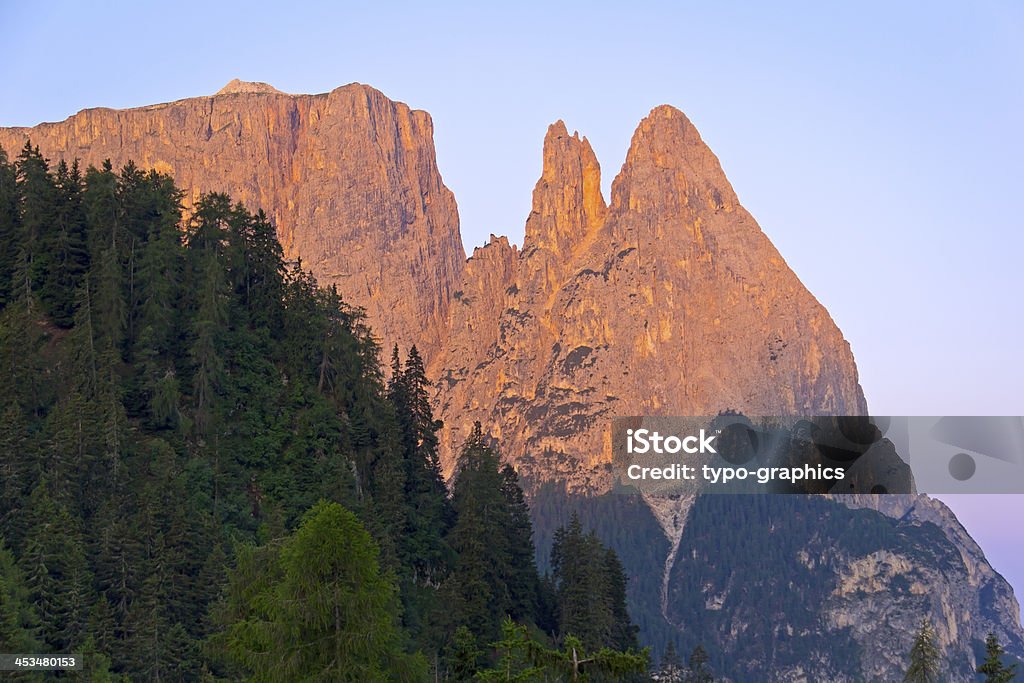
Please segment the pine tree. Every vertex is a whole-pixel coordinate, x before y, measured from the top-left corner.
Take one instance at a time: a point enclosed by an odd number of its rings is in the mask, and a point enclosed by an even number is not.
[[[19,546],[28,530],[28,522],[25,518],[24,509],[28,493],[38,477],[40,465],[35,441],[30,432],[30,422],[19,408],[12,400],[0,413],[0,533],[4,533],[10,542]],[[2,355],[2,337],[0,337],[0,358]]]
[[[1003,663],[1006,654],[994,633],[989,633],[986,638],[986,659],[977,668],[977,672],[985,675],[985,683],[1008,683],[1016,677],[1017,669],[1017,663],[1007,665]]]
[[[652,681],[656,683],[688,683],[687,674],[679,657],[676,651],[674,643],[670,642],[661,658],[658,668],[651,676]]]
[[[87,227],[82,198],[83,182],[77,161],[70,167],[62,160],[58,165],[54,178],[56,198],[49,238],[45,240],[47,271],[40,290],[40,301],[53,322],[64,328],[71,327],[74,316],[76,294],[88,270],[90,260],[87,245]]]
[[[27,142],[15,163],[20,214],[20,221],[12,298],[24,301],[31,315],[39,290],[44,286],[52,264],[52,235],[58,198],[56,187],[47,162],[40,153],[38,148]]]
[[[605,584],[607,588],[607,602],[611,620],[611,627],[607,644],[614,649],[627,650],[639,648],[639,642],[637,637],[638,627],[632,623],[627,607],[627,579],[622,565],[617,554],[613,549],[609,548],[604,551],[604,567],[606,574]]]
[[[473,432],[463,447],[459,460],[459,472],[454,484],[453,503],[456,514],[456,522],[449,535],[448,542],[456,554],[456,561],[445,588],[451,595],[451,602],[446,605],[447,616],[457,625],[467,626],[477,638],[482,647],[498,638],[502,620],[508,612],[509,605],[506,587],[502,579],[510,558],[507,537],[504,532],[507,518],[503,504],[497,454],[485,443],[480,424],[476,422]]]
[[[400,455],[404,470],[406,503],[409,510],[400,550],[403,564],[412,570],[414,583],[438,584],[445,573],[449,551],[443,538],[451,525],[452,514],[439,462],[437,433],[442,425],[433,418],[429,394],[429,385],[422,360],[415,346],[411,348],[403,367],[399,360],[397,344],[392,353],[392,375],[388,385],[388,397],[394,409],[400,436]]]
[[[467,683],[474,680],[485,652],[478,647],[475,636],[466,626],[459,626],[455,631],[446,658],[449,664],[446,678],[454,683]]]
[[[529,507],[519,483],[518,475],[511,465],[505,464],[501,470],[501,488],[508,515],[506,534],[508,538],[509,563],[505,579],[509,597],[509,615],[513,620],[537,622],[539,614],[539,600],[540,582],[536,567],[533,540],[533,531]]]
[[[207,436],[212,433],[212,428],[218,416],[219,396],[224,379],[225,367],[223,356],[223,339],[227,322],[227,310],[222,271],[214,253],[205,256],[199,295],[199,305],[193,323],[194,342],[189,351],[194,370],[192,392],[194,404],[193,412],[196,429],[200,435]]]
[[[910,652],[910,663],[903,680],[908,683],[937,683],[940,667],[940,655],[936,642],[936,636],[933,625],[927,619],[923,619],[919,630]]]
[[[0,147],[0,312],[11,299],[13,282],[20,248],[20,217],[18,193],[15,167],[10,163],[6,152]]]
[[[279,327],[278,321],[273,319],[272,314],[279,309],[278,304],[282,299],[285,268],[282,249],[277,239],[275,227],[261,210],[252,215],[240,204],[236,204],[227,219],[227,236],[226,259],[233,290],[252,324],[274,329]]]
[[[577,636],[588,649],[598,649],[602,647],[621,647],[625,649],[635,645],[635,635],[625,609],[625,581],[620,564],[614,553],[603,546],[593,533],[584,533],[579,517],[574,512],[568,526],[556,531],[552,552],[552,566],[558,593],[560,634]]]
[[[499,659],[491,669],[478,672],[474,680],[484,683],[538,683],[549,680],[545,668],[534,661],[555,656],[553,652],[545,652],[541,646],[532,640],[526,627],[515,623],[512,619],[506,618],[502,625],[502,639],[492,644],[499,654]]]
[[[86,631],[92,600],[91,584],[92,580],[79,530],[73,517],[62,504],[53,500],[48,491],[48,481],[44,478],[34,489],[29,500],[29,532],[20,558],[26,585],[34,603],[40,620],[42,638],[56,652],[66,651],[81,640]]]
[[[189,350],[193,371],[192,391],[194,424],[198,434],[204,437],[210,436],[218,416],[226,366],[224,356],[230,305],[229,288],[224,260],[228,236],[228,221],[232,214],[230,199],[224,194],[208,194],[199,199],[187,236],[187,244],[196,290],[197,305],[192,324],[193,342]]]
[[[457,625],[465,625],[477,636],[479,645],[483,646],[499,638],[502,620],[519,607],[530,604],[528,598],[519,593],[535,581],[536,573],[532,557],[525,557],[512,546],[520,540],[525,528],[512,522],[519,511],[514,512],[509,500],[517,500],[521,493],[511,489],[518,484],[501,473],[499,456],[484,437],[480,423],[476,423],[461,452],[452,500],[457,519],[447,540],[457,557],[445,590],[451,595],[451,604],[446,607],[447,616]]]
[[[692,652],[688,662],[687,683],[712,683],[714,678],[708,667],[709,658],[702,645],[698,644]]]
[[[7,548],[4,540],[0,536],[0,651],[7,653],[27,653],[36,651],[39,646],[36,636],[38,620],[22,575],[11,552]]]
[[[184,253],[179,225],[180,217],[180,196],[167,177],[152,172],[145,178],[149,207],[145,238],[134,274],[131,318],[134,344],[132,354],[140,367],[139,383],[144,400],[148,402],[148,416],[153,427],[174,429],[182,425],[181,383],[178,377],[177,362],[179,354],[181,289],[183,277]]]

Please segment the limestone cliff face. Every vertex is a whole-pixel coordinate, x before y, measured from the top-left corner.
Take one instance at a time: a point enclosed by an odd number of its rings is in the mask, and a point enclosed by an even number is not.
[[[610,462],[609,419],[632,414],[704,415],[731,408],[754,414],[855,414],[867,411],[850,347],[826,311],[807,291],[738,200],[718,162],[687,118],[678,110],[665,106],[655,109],[638,127],[607,207],[600,192],[600,168],[587,140],[569,134],[561,121],[551,126],[544,141],[544,171],[536,186],[522,250],[518,254],[501,241],[484,249],[501,253],[467,267],[461,292],[491,290],[495,296],[466,296],[453,304],[451,338],[434,368],[438,381],[437,403],[446,427],[443,461],[450,472],[457,449],[475,419],[501,441],[503,452],[527,478],[567,480],[572,489],[594,491],[607,485],[606,463]],[[500,263],[500,277],[487,270],[490,262]],[[486,343],[476,332],[487,329]]]
[[[117,166],[131,160],[143,167],[170,173],[185,192],[186,210],[205,191],[225,191],[251,208],[263,208],[275,222],[288,259],[300,258],[324,285],[336,284],[346,301],[364,308],[374,330],[388,348],[395,341],[405,347],[416,342],[428,360],[438,352],[448,323],[448,307],[465,263],[454,196],[443,184],[435,160],[430,115],[389,99],[375,89],[355,83],[322,95],[287,95],[266,84],[233,81],[216,95],[127,110],[89,109],[61,122],[26,128],[0,128],[0,144],[13,158],[28,138],[51,160],[78,158],[96,166],[108,158]]]

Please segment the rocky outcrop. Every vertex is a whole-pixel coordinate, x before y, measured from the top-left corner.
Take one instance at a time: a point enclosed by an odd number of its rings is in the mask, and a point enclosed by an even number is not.
[[[87,109],[62,122],[33,127],[0,129],[0,144],[13,158],[29,138],[51,160],[80,158],[84,164],[98,165],[108,158],[117,166],[133,159],[139,166],[171,174],[185,193],[186,210],[206,191],[225,191],[252,209],[263,208],[276,224],[287,258],[300,260],[325,285],[336,285],[346,301],[366,309],[370,324],[386,346],[418,344],[427,360],[435,356],[447,331],[449,302],[460,279],[464,258],[454,197],[442,182],[435,160],[431,116],[389,99],[373,88],[355,83],[321,95],[286,95],[263,83],[234,81],[215,95],[128,110]]]
[[[476,419],[502,442],[503,451],[527,479],[568,481],[571,490],[596,491],[608,486],[606,465],[610,462],[609,419],[625,414],[706,415],[730,408],[753,414],[858,414],[867,411],[850,347],[824,308],[807,291],[738,200],[718,162],[687,118],[673,107],[655,108],[637,130],[607,207],[600,191],[600,169],[587,139],[569,135],[561,121],[550,127],[544,142],[543,171],[535,189],[523,247],[518,254],[501,241],[473,254],[460,292],[492,290],[492,296],[465,296],[453,306],[451,338],[434,366],[440,415],[446,424],[443,461],[450,472],[459,445]],[[487,272],[491,262],[499,263],[500,274]]]

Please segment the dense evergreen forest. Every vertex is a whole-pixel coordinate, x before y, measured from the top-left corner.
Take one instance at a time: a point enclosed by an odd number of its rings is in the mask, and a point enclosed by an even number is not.
[[[451,491],[441,477],[437,454],[438,423],[431,414],[423,363],[415,348],[393,351],[390,369],[381,368],[380,351],[361,314],[284,257],[271,221],[220,194],[205,194],[183,222],[180,194],[170,177],[129,164],[120,170],[49,163],[28,144],[13,161],[0,149],[0,652],[84,653],[88,681],[194,681],[198,680],[467,681],[635,680],[648,664],[624,603],[627,579],[619,559],[574,517],[553,533],[549,571],[537,572],[530,513],[514,469],[501,465],[497,445],[477,428],[464,447]]]

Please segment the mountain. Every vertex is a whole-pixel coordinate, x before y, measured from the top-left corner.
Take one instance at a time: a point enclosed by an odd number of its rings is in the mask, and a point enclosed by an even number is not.
[[[660,653],[670,642],[685,655],[701,644],[710,655],[717,680],[745,683],[749,681],[855,683],[902,682],[910,645],[924,615],[935,623],[945,681],[976,682],[973,671],[986,634],[991,630],[1017,659],[1024,654],[1019,608],[1010,587],[992,568],[948,508],[927,496],[770,496],[711,495],[679,501],[653,500],[624,495],[571,496],[552,483],[543,485],[532,500],[542,572],[547,566],[551,537],[575,513],[620,555],[629,580],[629,611],[641,630],[641,640]],[[667,534],[662,520],[675,504],[676,534]]]
[[[717,160],[688,119],[677,109],[662,105],[640,123],[607,205],[601,193],[601,169],[587,139],[569,135],[562,121],[550,126],[544,141],[543,172],[536,186],[521,251],[499,238],[473,252],[452,305],[451,337],[434,367],[441,417],[449,427],[446,446],[451,455],[477,419],[496,436],[525,478],[567,480],[572,490],[599,491],[607,487],[605,465],[611,461],[609,419],[627,415],[713,415],[730,408],[753,414],[865,414],[866,406],[850,347],[827,312],[803,286],[737,198]]]
[[[265,84],[233,81],[215,95],[126,110],[87,109],[59,123],[45,123],[32,128],[0,128],[0,144],[13,159],[28,139],[49,159],[67,158],[98,166],[108,158],[117,168],[131,160],[143,167],[170,173],[186,192],[184,203],[187,211],[203,192],[226,191],[253,210],[262,208],[276,224],[287,258],[299,258],[323,285],[336,285],[344,300],[364,308],[373,327],[385,345],[416,343],[428,360],[438,351],[447,325],[449,301],[460,280],[465,256],[461,241],[455,199],[442,182],[435,159],[430,115],[389,99],[373,88],[355,83],[321,95],[287,95]]]
[[[619,554],[630,579],[630,608],[645,641],[659,651],[671,641],[686,649],[702,642],[726,680],[896,681],[919,618],[934,617],[950,680],[975,680],[970,670],[987,631],[994,631],[1014,656],[1024,656],[1024,637],[1014,594],[946,507],[923,496],[844,498],[755,497],[645,498],[609,493],[610,418],[638,414],[713,414],[729,408],[752,414],[866,414],[853,353],[831,317],[802,284],[739,201],[716,158],[686,116],[670,106],[657,107],[640,124],[606,203],[598,160],[587,141],[557,122],[543,140],[543,165],[521,249],[498,236],[464,259],[455,200],[437,172],[429,117],[358,83],[320,95],[287,95],[265,84],[232,82],[216,95],[130,110],[88,109],[60,123],[0,130],[0,143],[13,157],[29,138],[47,157],[135,163],[174,174],[189,208],[203,191],[229,191],[252,209],[263,208],[275,222],[288,257],[302,260],[324,284],[335,284],[346,301],[363,307],[385,346],[418,344],[435,385],[435,412],[445,423],[440,443],[446,475],[453,472],[457,450],[475,420],[496,438],[529,487],[540,562],[545,566],[553,532],[574,510]]]

